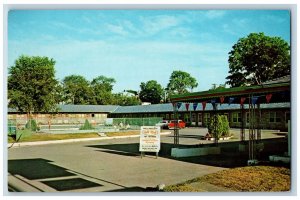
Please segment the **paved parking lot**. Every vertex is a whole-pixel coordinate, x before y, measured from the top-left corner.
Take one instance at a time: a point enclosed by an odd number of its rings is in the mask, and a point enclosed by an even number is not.
[[[116,139],[81,142],[20,147],[12,148],[8,149],[8,168],[9,174],[8,181],[29,191],[37,191],[55,192],[59,191],[68,192],[106,192],[129,191],[143,191],[148,187],[155,187],[159,184],[163,183],[167,185],[179,183],[193,178],[225,169],[226,165],[226,160],[222,163],[222,159],[211,157],[197,157],[182,159],[175,159],[171,157],[169,153],[170,149],[173,145],[174,136],[170,134],[161,137],[161,144],[162,148],[159,156],[157,160],[153,154],[148,153],[145,157],[141,158],[138,150],[139,142],[139,137],[132,138]],[[205,135],[207,129],[200,129],[186,128],[180,132],[180,143],[187,145],[197,145],[204,142],[209,143],[214,143],[211,141],[200,140],[201,135]],[[223,156],[224,160],[229,157]]]

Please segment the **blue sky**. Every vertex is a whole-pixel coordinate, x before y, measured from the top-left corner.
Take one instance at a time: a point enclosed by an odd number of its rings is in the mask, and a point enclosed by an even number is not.
[[[199,85],[194,91],[208,90],[214,83],[223,84],[228,73],[228,53],[239,38],[244,37],[253,32],[263,32],[269,36],[280,36],[290,44],[290,12],[285,10],[105,10],[44,10],[26,10],[9,11],[8,22],[8,67],[13,65],[15,60],[21,55],[38,56],[47,56],[56,60],[56,76],[60,81],[66,76],[74,74],[82,75],[90,81],[94,78],[101,75],[116,78],[114,92],[120,92],[126,89],[139,90],[140,83],[152,80],[156,80],[165,88],[173,70],[179,70],[186,71],[196,78]]]

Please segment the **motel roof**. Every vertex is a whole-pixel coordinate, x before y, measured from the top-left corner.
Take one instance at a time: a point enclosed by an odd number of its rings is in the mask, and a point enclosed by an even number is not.
[[[159,104],[147,105],[127,106],[120,106],[111,114],[115,114],[136,113],[156,113],[173,112],[173,107],[172,103],[167,103],[169,104]],[[290,103],[272,103],[268,104],[261,104],[261,109],[285,108],[290,108]],[[239,110],[240,108],[240,104],[233,104],[227,105],[229,104],[224,104],[220,105],[219,103],[217,110]],[[209,103],[208,102],[205,108],[205,111],[211,111],[213,110],[213,106]],[[184,102],[179,109],[178,112],[183,112],[187,111],[186,107]],[[196,109],[196,111],[202,111],[203,109],[202,104],[198,102]],[[189,104],[189,111],[194,111],[193,106],[193,104]],[[248,109],[248,105],[245,105],[244,109]]]
[[[58,105],[57,107],[58,109],[58,113],[111,113],[115,111],[119,106],[117,105],[71,105],[67,104],[69,105]],[[8,112],[11,113],[18,112],[16,109],[8,108]]]
[[[106,105],[59,105],[59,113],[109,113],[113,114],[148,113],[158,113],[173,112],[173,107],[172,103],[167,103],[163,104],[141,105],[132,106],[128,106]],[[261,104],[260,108],[263,109],[286,108],[290,108],[290,103],[271,103],[269,104]],[[226,103],[221,105],[219,104],[217,109],[226,111],[227,110],[236,110],[240,109],[240,104],[230,104],[230,105]],[[207,103],[206,106],[205,111],[212,111],[213,109],[211,103]],[[186,112],[186,107],[184,102],[178,110],[180,112]],[[202,104],[198,103],[195,111],[202,111],[203,109]],[[15,109],[8,108],[8,113],[17,113],[19,112]],[[189,111],[194,111],[192,102],[189,106]],[[249,105],[245,104],[245,109],[247,109]]]

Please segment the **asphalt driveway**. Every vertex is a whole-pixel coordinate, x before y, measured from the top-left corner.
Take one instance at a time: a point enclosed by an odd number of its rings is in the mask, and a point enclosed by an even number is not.
[[[147,153],[145,157],[141,158],[139,149],[139,137],[103,140],[41,145],[17,147],[8,149],[8,180],[10,188],[21,191],[38,192],[133,192],[146,191],[146,189],[155,187],[159,184],[163,184],[168,185],[180,183],[190,179],[219,171],[228,167],[232,167],[245,163],[247,156],[244,159],[239,159],[242,163],[237,162],[237,157],[241,158],[241,154],[236,154],[236,149],[238,137],[231,142],[227,142],[221,145],[231,147],[222,151],[222,155],[215,155],[176,159],[170,156],[170,150],[173,146],[173,134],[161,136],[161,150],[157,159],[153,153]],[[184,145],[198,145],[204,143],[211,144],[214,142],[200,140],[201,135],[205,135],[206,129],[191,129],[181,130],[180,139],[180,143]]]
[[[12,148],[8,150],[8,166],[9,176],[8,181],[18,185],[22,182],[27,184],[26,190],[33,191],[45,191],[49,192],[60,191],[94,192],[107,191],[143,191],[148,187],[155,187],[159,184],[163,183],[167,185],[174,184],[200,176],[221,170],[224,168],[197,164],[191,162],[181,161],[159,156],[157,159],[153,154],[147,154],[141,159],[138,149],[139,138],[129,138],[127,139],[118,139],[87,142],[82,142],[59,144],[53,144],[38,146],[31,146],[16,148]]]

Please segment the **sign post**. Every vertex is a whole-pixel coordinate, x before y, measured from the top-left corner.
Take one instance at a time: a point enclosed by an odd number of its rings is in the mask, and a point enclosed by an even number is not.
[[[156,158],[158,157],[158,153],[160,150],[160,127],[156,126],[142,126],[141,128],[140,137],[140,141],[139,150],[141,153],[141,158],[142,158],[144,153],[147,152],[156,152]]]

